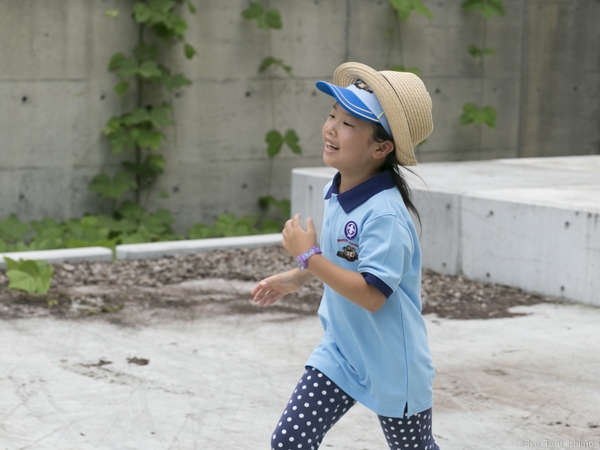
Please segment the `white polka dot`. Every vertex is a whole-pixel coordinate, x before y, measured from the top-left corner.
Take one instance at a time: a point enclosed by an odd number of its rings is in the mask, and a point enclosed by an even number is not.
[[[322,377],[323,375],[324,374],[320,373],[319,372],[318,377]]]
[[[307,380],[310,380],[311,378],[311,376],[309,376],[308,375]]]
[[[284,428],[281,432],[282,434],[286,434],[287,432]]]
[[[294,441],[294,437],[290,437],[289,440],[291,442],[293,442]]]
[[[302,389],[306,389],[306,385],[304,385],[303,384]]]
[[[326,389],[325,391],[324,389],[321,393],[323,394],[321,395],[326,395],[327,393]]]
[[[318,401],[317,402],[318,405],[322,405],[322,401],[320,400]]]
[[[324,410],[326,413],[329,412],[329,408],[325,408]],[[319,402],[319,406],[321,403],[322,402]]]
[[[287,419],[288,422],[291,422],[292,420],[291,416],[290,418],[289,416]]]
[[[308,420],[306,424],[308,425],[306,426],[309,426],[311,425],[311,422],[309,421]]]
[[[299,395],[298,394],[297,399],[301,399],[302,397],[303,396]]]
[[[293,427],[295,430],[299,429],[299,426],[298,425],[294,425]]]
[[[317,415],[317,412],[315,411],[314,410],[312,414],[314,415]]]
[[[299,418],[303,418],[304,416],[304,414],[300,413],[299,416]]]
[[[294,410],[297,410],[297,406],[293,406],[292,409],[292,410],[296,411]]]
[[[309,403],[307,402],[305,403],[304,404],[305,407],[309,407]]]
[[[309,394],[310,397],[313,397],[314,395],[313,391],[312,393],[311,391]]]
[[[395,427],[390,427],[391,430],[395,430]]]
[[[282,448],[280,447],[283,447],[283,445],[284,444],[280,443],[279,442],[278,447]]]
[[[331,382],[330,381],[326,381],[326,385],[331,385]]]
[[[332,398],[330,400],[331,403],[335,402],[335,400],[336,399]]]
[[[322,422],[323,420],[323,418],[319,418],[318,421],[318,422]]]

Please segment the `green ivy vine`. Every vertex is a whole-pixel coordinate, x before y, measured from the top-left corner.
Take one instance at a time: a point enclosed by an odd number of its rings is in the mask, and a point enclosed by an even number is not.
[[[259,197],[258,203],[263,215],[258,221],[262,229],[269,229],[273,232],[280,231],[284,222],[290,217],[290,201],[286,199],[278,199],[270,195]],[[272,182],[273,158],[279,153],[285,144],[294,154],[302,154],[298,136],[294,129],[287,129],[283,134],[277,130],[271,130],[266,133],[265,140],[267,145],[266,152],[270,160],[268,180],[269,190]],[[246,10],[241,12],[241,16],[248,20],[255,20],[260,29],[272,30],[280,30],[283,26],[280,11],[274,8],[267,10],[261,3],[251,2]],[[273,68],[278,68],[284,71],[287,75],[292,76],[292,67],[284,63],[282,59],[267,55],[261,62],[258,69],[261,73]],[[271,88],[271,95],[274,95]]]
[[[190,60],[197,53],[192,45],[185,41],[186,22],[178,13],[178,2],[174,0],[139,0],[134,3],[133,18],[139,27],[139,41],[132,54],[116,53],[110,59],[108,70],[116,75],[118,82],[113,88],[117,95],[122,96],[133,84],[138,90],[138,106],[133,110],[109,119],[104,129],[104,133],[110,143],[112,153],[116,155],[128,155],[130,159],[123,162],[122,167],[112,178],[105,173],[96,174],[88,189],[102,197],[118,201],[127,193],[133,192],[135,200],[139,204],[141,191],[149,188],[164,171],[166,162],[160,150],[165,137],[163,130],[165,126],[173,125],[172,114],[172,106],[166,103],[153,104],[143,90],[146,85],[161,85],[169,92],[190,85],[191,81],[182,74],[173,74],[170,69],[161,62],[157,41],[161,40],[169,46],[182,43],[184,56]],[[191,14],[197,10],[189,0],[184,0]],[[110,10],[105,14],[109,17],[118,17],[118,10]]]

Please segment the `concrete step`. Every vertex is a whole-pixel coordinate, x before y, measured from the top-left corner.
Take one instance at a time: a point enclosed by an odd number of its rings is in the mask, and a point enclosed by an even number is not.
[[[488,161],[421,164],[411,169],[415,174],[404,172],[412,188],[414,201],[422,219],[421,240],[424,267],[446,274],[463,274],[469,278],[508,285],[543,294],[600,306],[600,155],[569,157],[509,159]],[[295,168],[292,173],[292,213],[300,213],[305,218],[312,215],[317,229],[321,228],[323,212],[322,190],[335,173],[332,168]]]
[[[62,249],[53,250],[0,253],[0,269],[6,269],[5,256],[16,261],[20,259],[27,260],[41,260],[50,263],[61,263],[65,262],[72,263],[78,263],[84,261],[112,261],[113,257],[113,253],[110,249],[103,247],[88,247],[84,248]]]

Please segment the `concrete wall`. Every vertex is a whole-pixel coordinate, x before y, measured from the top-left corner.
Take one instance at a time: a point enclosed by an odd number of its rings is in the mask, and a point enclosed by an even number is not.
[[[600,153],[600,56],[597,26],[600,20],[600,2],[587,0],[504,0],[506,16],[485,20],[477,13],[462,10],[462,0],[424,1],[434,14],[433,21],[414,14],[405,22],[400,22],[386,0],[358,0],[268,1],[282,13],[283,30],[265,31],[240,16],[248,0],[195,0],[197,15],[186,14],[189,26],[187,39],[198,49],[198,57],[188,62],[177,48],[168,61],[194,81],[192,86],[165,97],[174,105],[176,125],[168,130],[168,142],[164,149],[168,169],[143,202],[151,210],[162,206],[174,211],[179,232],[199,221],[211,222],[221,212],[256,213],[258,196],[269,194],[289,198],[291,168],[322,165],[320,129],[332,100],[316,92],[314,84],[317,79],[330,79],[336,66],[347,60],[360,61],[382,70],[396,64],[419,68],[433,99],[435,132],[417,151],[419,162]],[[0,219],[14,211],[24,220],[52,217],[65,218],[91,211],[109,211],[112,205],[87,192],[88,182],[102,169],[112,174],[120,161],[111,155],[101,131],[109,116],[127,111],[135,103],[136,91],[120,99],[111,91],[116,78],[105,69],[112,53],[134,48],[138,32],[130,16],[133,0],[82,1],[78,0],[0,0],[0,123]],[[294,155],[286,148],[272,161],[266,157],[265,133],[273,128],[283,132],[290,127],[297,131],[304,155]],[[497,129],[458,124],[465,102],[494,106],[498,112]],[[260,61],[271,54],[293,67],[293,78],[277,70],[258,74]],[[470,44],[495,48],[495,55],[473,60],[466,50]],[[118,18],[105,18],[104,11],[113,7],[122,11]],[[167,200],[157,197],[163,190],[171,194]]]

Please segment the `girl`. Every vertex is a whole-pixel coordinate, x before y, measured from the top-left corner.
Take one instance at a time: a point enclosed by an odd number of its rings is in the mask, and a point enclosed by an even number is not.
[[[431,100],[421,80],[411,73],[378,71],[360,63],[344,63],[335,70],[333,84],[318,81],[317,88],[337,100],[323,126],[324,162],[339,171],[324,190],[325,206],[320,246],[316,246],[316,233],[311,219],[307,219],[307,230],[302,229],[298,215],[287,222],[283,231],[283,247],[295,258],[298,268],[263,279],[253,288],[254,301],[269,306],[315,277],[324,282],[325,289],[318,313],[325,331],[323,338],[306,363],[306,369],[290,399],[272,436],[271,449],[317,449],[328,430],[358,401],[377,414],[390,449],[438,450],[432,435],[433,378],[434,374],[421,307],[420,291],[421,271],[421,255],[416,231],[408,211],[418,214],[410,198],[410,191],[398,167],[417,164],[412,148],[432,132]]]

